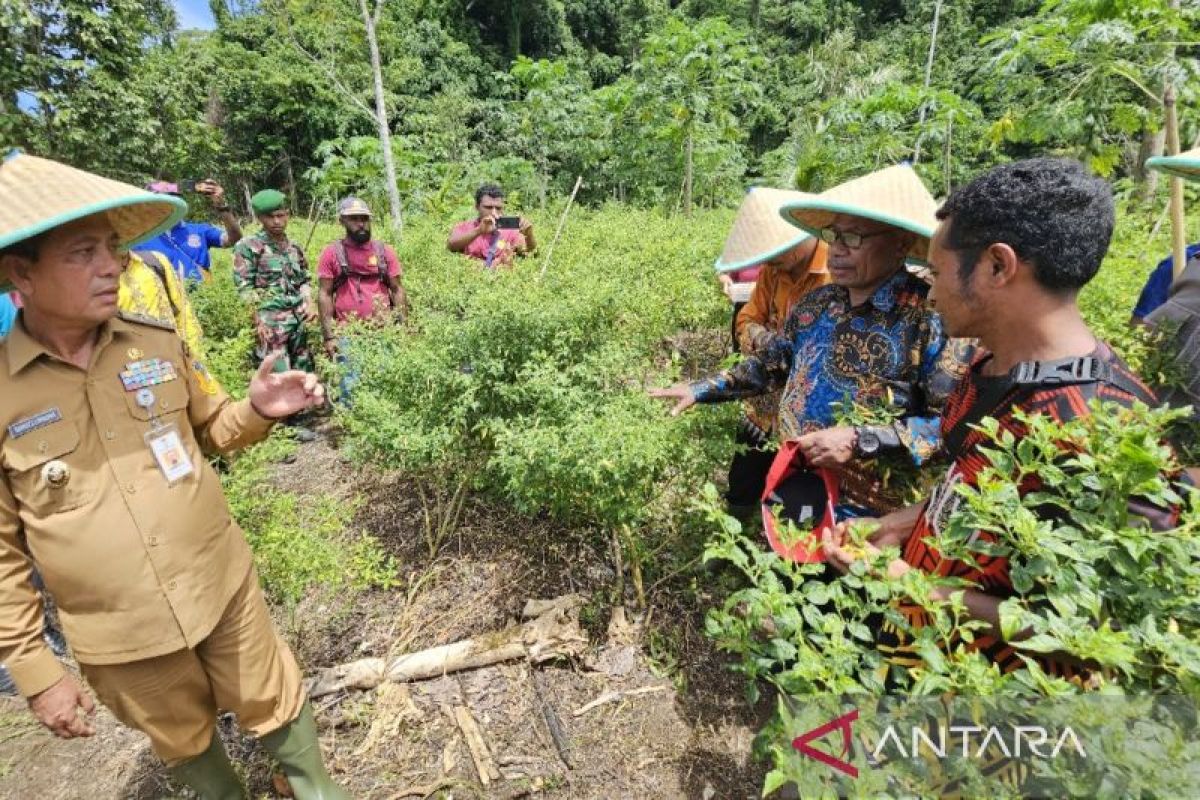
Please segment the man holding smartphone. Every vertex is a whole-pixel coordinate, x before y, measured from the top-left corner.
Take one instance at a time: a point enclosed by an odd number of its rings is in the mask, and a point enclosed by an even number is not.
[[[449,250],[484,262],[485,269],[493,269],[499,265],[511,265],[515,254],[531,254],[536,248],[532,223],[522,217],[504,216],[505,193],[499,185],[488,183],[479,187],[475,194],[477,218],[455,224],[446,243]]]
[[[223,188],[214,180],[184,181],[178,183],[156,181],[147,185],[148,191],[179,197],[184,192],[193,192],[207,198],[218,215],[224,230],[208,223],[182,220],[170,229],[136,246],[136,252],[162,252],[172,263],[181,279],[191,282],[200,282],[206,278],[211,267],[210,247],[230,248],[243,237],[237,218],[226,201]]]

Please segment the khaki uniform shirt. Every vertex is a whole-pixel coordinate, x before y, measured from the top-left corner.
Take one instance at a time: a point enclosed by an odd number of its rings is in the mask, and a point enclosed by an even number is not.
[[[78,661],[91,664],[125,663],[193,647],[209,634],[250,568],[251,556],[245,537],[231,516],[218,479],[204,454],[229,452],[264,438],[273,424],[253,411],[248,400],[233,403],[199,363],[188,358],[179,337],[159,324],[121,315],[103,325],[87,371],[54,357],[28,335],[20,319],[0,348],[0,661],[8,667],[20,692],[28,697],[50,687],[64,674],[62,668],[42,640],[41,602],[30,581],[32,561],[58,605],[62,627]],[[193,473],[169,487],[144,437],[152,427],[151,412],[163,423],[176,425],[193,467]],[[135,390],[127,390],[120,376],[129,364],[155,359],[171,362],[177,378],[149,387],[155,397],[149,410],[138,404]]]

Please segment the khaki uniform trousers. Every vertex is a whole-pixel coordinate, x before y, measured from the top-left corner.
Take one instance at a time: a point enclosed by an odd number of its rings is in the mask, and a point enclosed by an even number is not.
[[[299,668],[287,644],[275,633],[255,570],[251,569],[211,634],[196,647],[129,663],[106,665],[80,664],[81,670],[103,704],[123,723],[148,735],[155,753],[170,767],[203,753],[214,735],[218,709],[234,712],[242,729],[258,737],[276,730],[297,718],[305,700]]]

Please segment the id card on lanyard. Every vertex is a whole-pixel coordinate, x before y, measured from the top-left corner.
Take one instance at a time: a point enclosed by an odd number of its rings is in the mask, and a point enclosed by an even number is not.
[[[156,400],[153,389],[146,387],[138,390],[135,398],[136,404],[151,414],[150,422],[151,427],[144,435],[144,440],[166,481],[168,486],[172,486],[189,476],[195,471],[194,467],[183,443],[178,426],[174,423],[164,423],[158,415],[153,412]]]

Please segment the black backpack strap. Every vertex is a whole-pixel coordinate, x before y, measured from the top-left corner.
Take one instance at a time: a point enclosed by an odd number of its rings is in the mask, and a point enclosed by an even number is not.
[[[391,291],[393,287],[386,255],[386,249],[384,244],[376,239],[372,241],[376,255],[380,283],[388,290],[387,293],[389,307],[393,306]]]
[[[1051,387],[1104,382],[1152,406],[1156,401],[1146,388],[1108,362],[1093,356],[1084,356],[1045,361],[1028,361],[1017,364],[1009,373],[1007,380],[996,381],[977,397],[976,401],[963,417],[943,437],[943,448],[952,457],[956,456],[971,429],[986,417],[998,418],[1039,390]]]
[[[339,269],[339,271],[333,282],[333,292],[335,295],[340,288],[350,277],[350,273],[347,254],[343,242],[339,240],[333,243],[334,253]]]

